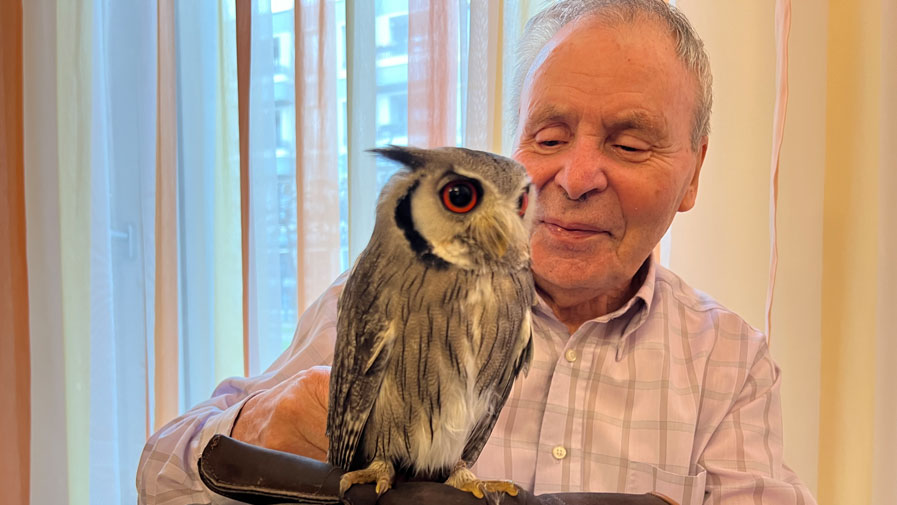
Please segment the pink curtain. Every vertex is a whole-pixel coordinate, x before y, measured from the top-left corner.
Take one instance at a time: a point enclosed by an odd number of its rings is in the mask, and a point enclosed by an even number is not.
[[[295,50],[296,158],[297,213],[297,302],[300,312],[324,290],[340,272],[339,254],[340,244],[339,217],[337,129],[336,106],[336,39],[335,8],[333,0],[297,0],[294,8]]]
[[[776,98],[773,122],[773,136],[772,155],[770,165],[770,256],[769,279],[766,303],[766,310],[765,331],[768,339],[771,339],[771,320],[778,259],[777,232],[776,222],[778,202],[778,186],[779,164],[784,132],[788,98],[788,45],[791,21],[791,0],[776,0],[776,25],[775,29],[776,47]]]
[[[175,22],[173,0],[158,0],[158,54],[157,109],[155,250],[156,256],[155,310],[154,343],[155,362],[154,381],[155,389],[154,400],[148,393],[147,402],[154,401],[155,413],[153,427],[157,430],[178,414],[178,324],[177,193],[176,189],[177,143]],[[147,413],[151,411],[148,404]]]
[[[5,439],[4,448],[0,453],[0,487],[3,491],[4,502],[13,505],[27,505],[30,501],[30,365],[28,287],[26,252],[23,122],[23,14],[21,2],[10,2],[0,21],[0,123],[3,127],[0,131],[0,204],[0,281],[0,382],[4,385],[0,392],[0,431]]]
[[[240,172],[241,208],[242,287],[243,329],[243,353],[244,375],[250,375],[250,332],[249,303],[250,299],[249,268],[249,236],[250,217],[249,162],[250,158],[249,147],[249,123],[251,52],[251,18],[252,6],[250,0],[236,2],[236,33],[238,88]]]
[[[456,144],[457,69],[458,65],[458,2],[450,0],[409,0],[408,94],[408,136],[410,145],[422,147],[436,147]]]

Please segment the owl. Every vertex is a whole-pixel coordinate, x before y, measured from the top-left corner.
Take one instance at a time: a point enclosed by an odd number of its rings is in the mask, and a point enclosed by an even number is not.
[[[516,496],[517,489],[511,482],[478,480],[468,467],[475,462],[489,437],[517,375],[528,368],[532,356],[531,311],[535,294],[530,268],[529,231],[526,218],[529,184],[525,169],[515,161],[489,153],[459,148],[422,149],[393,146],[372,151],[403,166],[387,183],[378,200],[375,224],[371,239],[353,267],[338,302],[337,336],[331,376],[327,432],[330,442],[328,462],[349,471],[341,479],[341,495],[353,484],[375,483],[378,496],[390,488],[397,472],[430,480],[439,480],[482,498],[484,491],[501,491]]]

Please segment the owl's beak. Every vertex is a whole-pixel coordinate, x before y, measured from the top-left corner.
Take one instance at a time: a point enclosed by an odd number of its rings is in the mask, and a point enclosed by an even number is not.
[[[482,216],[474,221],[473,225],[476,238],[476,242],[480,244],[484,251],[495,258],[502,258],[507,251],[509,246],[508,231],[506,228],[506,223],[491,216]]]

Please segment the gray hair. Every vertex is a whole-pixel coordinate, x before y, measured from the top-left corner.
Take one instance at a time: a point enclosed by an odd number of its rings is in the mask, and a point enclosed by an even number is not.
[[[698,148],[702,137],[709,134],[712,102],[712,77],[709,60],[702,42],[688,20],[679,10],[662,0],[559,0],[532,17],[528,22],[518,43],[516,66],[513,78],[508,113],[512,135],[516,135],[519,119],[520,101],[524,82],[540,52],[550,39],[569,23],[593,16],[612,22],[632,22],[640,15],[646,15],[656,19],[668,28],[675,43],[676,54],[694,76],[698,84],[698,92],[694,122],[691,138],[693,150]]]

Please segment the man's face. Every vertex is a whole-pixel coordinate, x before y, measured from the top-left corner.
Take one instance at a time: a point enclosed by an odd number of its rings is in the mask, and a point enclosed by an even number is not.
[[[667,229],[677,211],[687,211],[694,205],[700,168],[707,146],[705,138],[697,150],[691,148],[691,131],[694,120],[697,82],[674,53],[673,40],[653,20],[611,25],[592,18],[563,29],[549,42],[524,86],[521,98],[520,125],[513,157],[526,166],[537,190],[532,241],[533,269],[537,284],[550,293],[565,293],[576,298],[628,291],[632,278]]]

